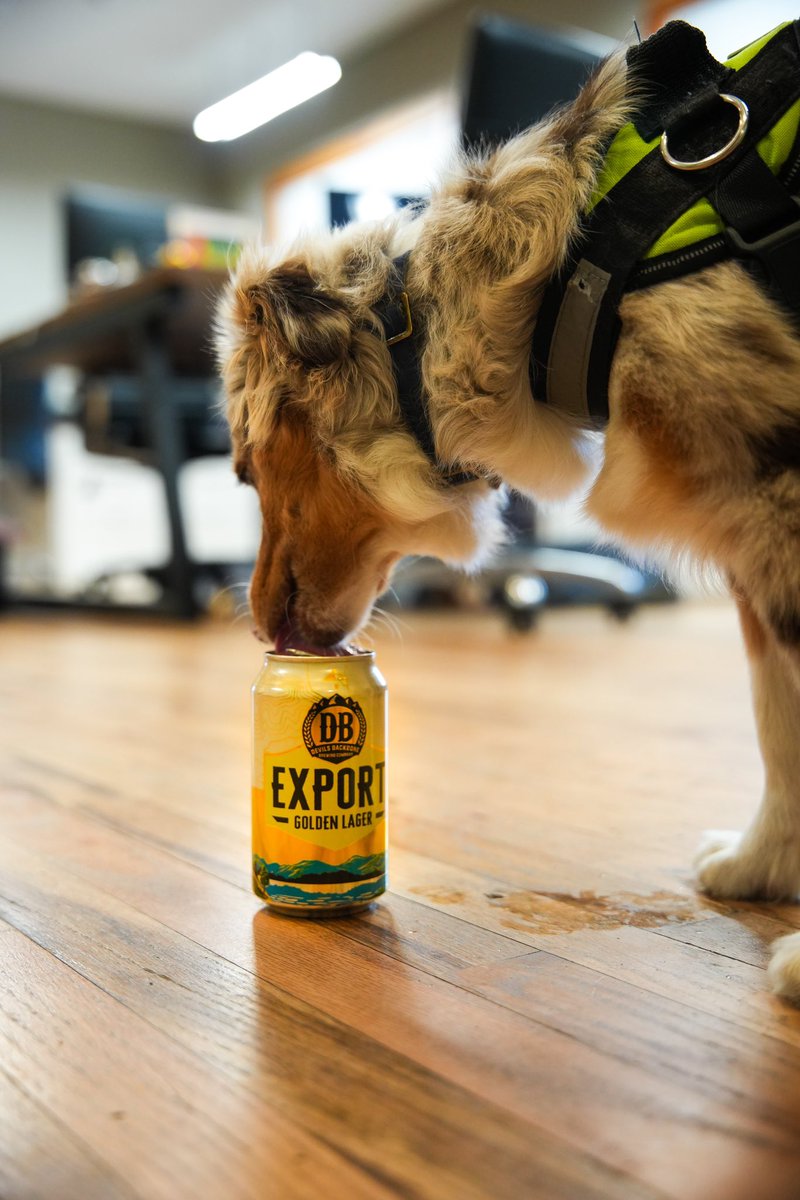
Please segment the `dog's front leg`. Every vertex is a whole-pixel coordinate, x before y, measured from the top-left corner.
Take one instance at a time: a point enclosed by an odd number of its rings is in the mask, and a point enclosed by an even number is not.
[[[706,834],[696,860],[698,885],[712,896],[726,898],[796,899],[800,893],[800,689],[789,651],[759,619],[745,599],[737,600],[751,672],[753,696],[759,739],[765,766],[765,786],[762,804],[745,834],[714,830]],[[800,934],[793,934],[778,941],[768,975],[774,991],[800,1003]]]

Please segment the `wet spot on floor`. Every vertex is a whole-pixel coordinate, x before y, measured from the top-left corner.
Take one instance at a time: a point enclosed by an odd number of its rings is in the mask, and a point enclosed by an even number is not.
[[[503,922],[505,926],[545,934],[554,934],[584,930],[617,928],[621,926],[652,928],[694,921],[721,911],[723,907],[693,894],[682,895],[664,891],[646,894],[622,893],[599,896],[588,890],[576,894],[556,892],[526,891],[494,891],[485,895],[493,907],[503,909],[508,916]]]
[[[420,886],[410,888],[411,892],[422,896],[436,904],[449,905],[463,903],[467,898],[465,891],[449,888]]]

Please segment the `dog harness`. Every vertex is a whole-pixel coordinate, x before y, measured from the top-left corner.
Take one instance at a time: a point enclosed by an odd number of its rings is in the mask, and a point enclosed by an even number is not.
[[[800,327],[800,200],[800,34],[800,21],[785,23],[720,64],[708,51],[702,31],[676,20],[627,53],[628,70],[644,99],[632,121],[619,130],[607,148],[594,195],[565,266],[544,288],[533,337],[529,371],[533,397],[562,411],[583,427],[601,429],[608,421],[608,380],[620,330],[619,307],[623,294],[687,274],[726,259],[737,259],[750,269]],[[396,260],[391,283],[376,310],[391,351],[399,402],[406,424],[444,481],[453,485],[480,478],[468,472],[452,472],[438,462],[422,384],[421,363],[424,335],[417,313],[413,320],[404,283],[408,254]]]
[[[687,274],[727,258],[737,259],[749,266],[797,324],[800,319],[800,209],[793,193],[800,190],[800,22],[786,23],[721,64],[709,54],[702,31],[674,21],[628,54],[628,69],[648,97],[631,123],[619,130],[608,150],[581,238],[565,268],[546,286],[534,331],[530,370],[533,396],[598,429],[608,421],[608,381],[620,327],[618,311],[623,293]]]

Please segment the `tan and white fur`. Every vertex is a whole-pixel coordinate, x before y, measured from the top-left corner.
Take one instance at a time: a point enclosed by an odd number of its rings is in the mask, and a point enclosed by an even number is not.
[[[268,640],[287,624],[309,643],[332,645],[363,625],[401,555],[424,553],[473,568],[502,540],[501,494],[484,481],[448,488],[400,420],[388,347],[372,309],[384,292],[393,258],[411,249],[407,283],[413,312],[425,316],[423,378],[440,461],[472,469],[540,500],[562,498],[590,482],[587,509],[612,538],[635,552],[690,556],[725,576],[739,607],[752,678],[758,734],[766,768],[763,802],[746,833],[710,833],[697,858],[698,885],[712,896],[790,899],[800,894],[800,341],[785,316],[740,265],[730,262],[626,296],[610,385],[610,418],[597,470],[597,438],[531,398],[527,374],[531,337],[543,284],[562,264],[593,190],[602,145],[628,118],[632,104],[621,57],[605,62],[574,103],[486,156],[462,159],[419,215],[306,240],[280,259],[261,248],[244,255],[221,305],[218,338],[237,473],[257,488],[263,512],[263,538],[249,593],[257,631]],[[773,990],[800,1003],[800,933],[778,941],[769,971]]]

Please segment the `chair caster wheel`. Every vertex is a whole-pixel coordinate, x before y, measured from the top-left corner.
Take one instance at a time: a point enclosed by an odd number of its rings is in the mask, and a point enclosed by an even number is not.
[[[530,632],[536,627],[539,617],[538,612],[515,611],[508,611],[508,617],[510,626],[515,632],[524,633]]]

